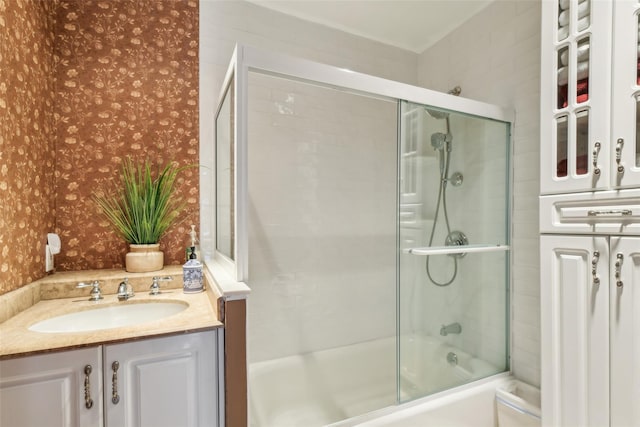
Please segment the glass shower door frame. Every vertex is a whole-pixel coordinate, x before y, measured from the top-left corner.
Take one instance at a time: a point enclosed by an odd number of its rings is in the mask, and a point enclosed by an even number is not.
[[[397,101],[403,100],[503,122],[513,123],[515,115],[513,111],[490,104],[468,99],[460,98],[443,93],[345,69],[238,44],[235,48],[219,98],[219,106],[222,102],[228,86],[233,85],[235,103],[234,108],[234,138],[235,142],[234,163],[234,211],[235,217],[234,228],[235,242],[233,260],[215,251],[213,260],[205,260],[206,264],[218,264],[237,282],[247,281],[249,264],[247,207],[248,195],[247,183],[248,149],[248,84],[250,71],[331,87],[341,90]]]

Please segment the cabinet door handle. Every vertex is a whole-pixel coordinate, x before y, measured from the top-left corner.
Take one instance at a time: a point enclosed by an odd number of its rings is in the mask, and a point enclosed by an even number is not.
[[[115,360],[112,364],[112,372],[113,370],[112,379],[112,396],[111,400],[114,405],[118,404],[120,400],[120,398],[118,394],[118,385],[117,372],[119,368],[119,362]]]
[[[592,277],[593,283],[594,285],[598,285],[600,284],[600,280],[598,276],[597,275],[597,265],[599,258],[600,254],[599,251],[594,251],[593,256],[591,261],[592,267]]]
[[[623,261],[623,257],[624,258],[622,253],[617,253],[616,258],[617,258],[615,264],[615,272],[616,286],[619,288],[623,287],[623,283],[621,279],[621,269]]]
[[[598,160],[599,152],[601,147],[601,143],[599,141],[595,142],[594,147],[592,154],[593,154],[593,159],[592,163],[594,170],[594,174],[596,175],[600,175],[601,171],[600,167],[598,165]]]
[[[624,139],[620,138],[618,140],[617,138],[616,150],[615,148],[616,154],[617,171],[619,175],[620,174],[624,173],[624,167],[621,163],[622,150],[624,143]]]
[[[90,375],[92,371],[92,366],[88,364],[84,368],[84,390],[85,406],[87,409],[91,409],[93,405],[93,401],[91,397],[90,382]]]
[[[589,210],[587,213],[588,216],[593,216],[612,215],[629,216],[633,215],[633,214],[632,210],[628,209],[622,209],[620,210]]]

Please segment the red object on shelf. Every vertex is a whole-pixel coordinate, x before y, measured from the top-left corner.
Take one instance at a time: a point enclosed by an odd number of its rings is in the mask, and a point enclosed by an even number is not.
[[[558,108],[563,108],[567,106],[568,92],[568,85],[562,85],[558,87],[557,93],[558,97]]]
[[[581,155],[577,157],[576,162],[576,175],[583,175],[588,173],[589,167],[588,161],[589,161],[588,155],[584,154],[586,155]],[[562,159],[557,163],[556,176],[559,177],[567,177],[567,159]]]
[[[589,96],[587,92],[586,94],[578,95],[576,101],[577,99],[577,103],[581,103],[586,102],[589,98]]]
[[[577,82],[576,92],[577,92],[576,102],[579,103],[586,102],[589,98],[589,80],[590,79],[586,78]]]
[[[585,78],[578,81],[576,85],[576,103],[581,103],[586,102],[589,98],[589,78]],[[558,86],[558,108],[563,108],[567,107],[569,98],[568,93],[568,85]]]

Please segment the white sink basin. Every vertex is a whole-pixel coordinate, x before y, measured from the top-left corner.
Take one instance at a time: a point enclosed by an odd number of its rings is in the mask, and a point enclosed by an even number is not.
[[[187,308],[189,304],[178,301],[170,302],[156,302],[130,303],[90,309],[54,317],[35,323],[28,328],[32,331],[47,333],[61,333],[94,331],[135,325],[164,318],[180,312]]]

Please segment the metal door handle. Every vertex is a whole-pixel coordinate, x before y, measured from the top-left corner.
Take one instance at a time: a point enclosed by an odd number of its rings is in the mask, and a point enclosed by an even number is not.
[[[623,257],[624,258],[622,253],[617,253],[616,257],[617,259],[615,263],[615,272],[616,286],[619,288],[623,287],[623,283],[621,279],[621,269],[623,261]]]
[[[597,275],[597,265],[599,258],[600,254],[599,251],[594,251],[591,263],[592,265],[592,277],[593,283],[594,285],[598,285],[600,284],[600,280],[598,276]]]
[[[91,397],[90,382],[90,375],[92,371],[92,366],[88,364],[84,368],[84,392],[85,406],[87,409],[91,409],[93,405],[93,401]]]
[[[587,213],[588,216],[593,216],[612,215],[629,216],[633,215],[633,214],[632,210],[628,209],[622,209],[620,210],[589,210]]]
[[[593,154],[593,159],[592,163],[594,170],[594,174],[596,175],[600,175],[601,171],[600,167],[598,165],[598,160],[599,152],[601,147],[601,143],[599,141],[595,142],[594,147],[592,154]]]
[[[118,385],[117,372],[119,368],[119,362],[115,360],[112,364],[112,372],[113,370],[112,379],[112,397],[111,399],[113,404],[116,405],[120,402],[120,397],[118,393]]]
[[[624,167],[621,163],[622,150],[624,143],[624,139],[620,138],[618,139],[617,140],[616,147],[615,152],[616,150],[616,156],[617,170],[618,174],[620,174],[624,173]]]

